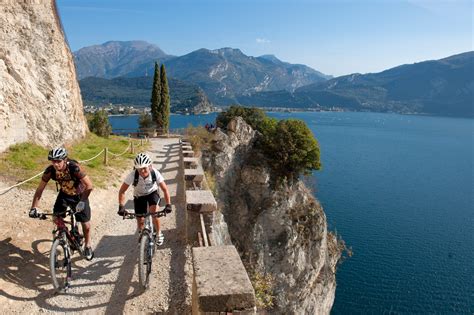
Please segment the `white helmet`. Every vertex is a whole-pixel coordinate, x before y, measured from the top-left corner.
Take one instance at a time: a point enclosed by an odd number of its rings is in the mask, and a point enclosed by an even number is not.
[[[143,153],[139,153],[136,157],[134,161],[135,168],[138,169],[142,168],[147,167],[151,164],[151,160],[149,156],[147,154]]]
[[[57,147],[59,148],[55,148],[49,151],[48,156],[48,160],[63,160],[67,158],[67,150],[61,147]]]

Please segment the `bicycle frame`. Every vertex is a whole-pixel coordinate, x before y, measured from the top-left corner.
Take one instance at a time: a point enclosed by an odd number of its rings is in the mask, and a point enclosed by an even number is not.
[[[64,238],[72,252],[78,250],[82,256],[84,254],[80,242],[72,232],[74,230],[78,231],[77,223],[73,214],[73,210],[69,209],[63,213],[57,214],[53,214],[54,218],[53,220],[56,227],[52,232],[54,236],[53,241],[57,238]],[[62,216],[63,214],[70,215],[70,221],[65,220]],[[70,228],[66,225],[69,224]]]

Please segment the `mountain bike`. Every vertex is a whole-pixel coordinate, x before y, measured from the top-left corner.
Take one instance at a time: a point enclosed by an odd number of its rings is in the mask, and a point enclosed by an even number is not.
[[[68,207],[66,211],[59,213],[38,213],[38,218],[41,220],[46,220],[48,216],[52,216],[55,224],[55,227],[52,232],[53,236],[53,241],[50,253],[50,269],[53,285],[56,290],[60,292],[65,292],[70,288],[70,284],[72,277],[72,257],[75,251],[79,252],[81,256],[85,257],[84,251],[82,248],[83,237],[79,232],[77,223],[74,216],[76,212],[75,210]],[[70,217],[70,220],[65,220],[66,215]],[[69,224],[71,228],[68,227]]]
[[[149,276],[151,272],[152,263],[152,259],[154,255],[155,251],[156,237],[154,226],[151,219],[152,216],[156,217],[160,217],[165,216],[168,212],[164,210],[158,212],[152,213],[141,214],[131,213],[126,212],[122,219],[133,219],[139,217],[145,217],[145,225],[143,229],[140,233],[139,241],[140,245],[139,262],[138,266],[139,280],[140,284],[143,289],[147,289],[149,284]]]

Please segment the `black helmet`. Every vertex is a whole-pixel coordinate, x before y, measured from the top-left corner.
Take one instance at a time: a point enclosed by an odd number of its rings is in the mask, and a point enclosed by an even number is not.
[[[49,151],[48,156],[48,160],[63,160],[67,158],[67,152],[65,148],[59,147],[57,148],[55,148]]]

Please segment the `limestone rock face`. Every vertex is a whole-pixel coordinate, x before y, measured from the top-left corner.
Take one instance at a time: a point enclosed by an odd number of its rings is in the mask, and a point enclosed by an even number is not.
[[[0,4],[0,152],[5,150],[10,145],[21,142],[30,141],[41,145],[50,147],[70,142],[85,136],[87,130],[87,123],[83,111],[83,107],[72,55],[65,39],[54,1],[35,1],[7,1]]]
[[[252,266],[257,272],[271,274],[275,280],[274,293],[276,297],[276,306],[270,313],[287,314],[329,314],[334,301],[336,285],[335,276],[336,266],[341,254],[335,237],[327,231],[326,216],[320,204],[302,182],[273,189],[270,184],[270,174],[262,156],[255,149],[255,131],[240,118],[236,118],[229,123],[226,134],[218,128],[212,149],[203,153],[203,166],[214,174],[218,188],[218,202],[226,223],[233,244],[237,247],[246,266]]]

